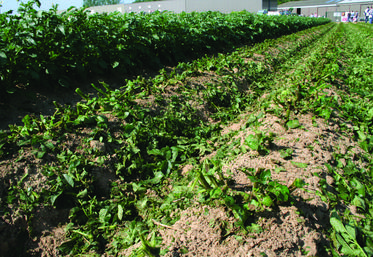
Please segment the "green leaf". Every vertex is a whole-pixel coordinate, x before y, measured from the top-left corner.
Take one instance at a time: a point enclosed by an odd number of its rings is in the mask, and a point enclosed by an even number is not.
[[[371,108],[366,115],[366,121],[371,121],[373,118],[373,108]]]
[[[104,208],[100,210],[99,215],[99,219],[100,223],[104,223],[102,224],[106,223],[107,216],[108,212],[108,209]]]
[[[307,168],[308,166],[308,164],[304,163],[297,162],[291,161],[292,164],[297,167],[302,168]]]
[[[163,152],[161,150],[157,149],[151,149],[153,150],[148,150],[148,154],[151,155],[162,156],[163,154]]]
[[[49,149],[53,150],[54,148],[54,144],[51,142],[45,142],[44,145]]]
[[[65,35],[65,29],[63,25],[58,25],[58,27],[57,27],[60,32],[64,35]]]
[[[347,223],[345,227],[346,229],[346,230],[350,236],[354,239],[356,239],[356,231],[355,227],[352,226],[348,224]]]
[[[220,187],[219,187],[212,189],[210,192],[210,197],[214,199],[220,198],[223,192],[222,191]]]
[[[81,191],[76,195],[76,197],[81,199],[87,196],[88,192],[88,190],[86,189]]]
[[[289,148],[285,149],[283,149],[278,152],[280,152],[280,156],[284,159],[287,160],[291,159],[293,153],[293,149]]]
[[[74,181],[73,177],[68,174],[63,174],[63,176],[68,184],[72,187],[74,187]]]
[[[118,218],[121,222],[123,218],[123,209],[122,205],[118,204]]]
[[[36,43],[34,39],[30,37],[26,38],[26,41],[32,45],[36,45]]]
[[[267,206],[268,207],[272,206],[273,205],[273,201],[270,196],[265,196],[261,201],[263,205]]]
[[[366,209],[365,201],[361,198],[359,196],[355,196],[351,203],[352,204],[357,207],[358,207],[363,210],[367,210]]]
[[[6,64],[7,62],[7,57],[5,53],[0,51],[0,65]]]
[[[271,170],[267,169],[260,171],[259,174],[260,179],[262,182],[269,181],[271,178]]]
[[[303,179],[297,178],[296,178],[292,184],[291,186],[297,188],[303,188],[305,185],[306,184]]]
[[[147,180],[147,182],[152,184],[155,185],[161,182],[164,177],[164,174],[162,172],[158,171],[159,172],[154,172],[154,178]]]
[[[338,243],[341,247],[340,251],[348,256],[358,256],[367,257],[367,256],[364,251],[360,246],[356,239],[356,228],[348,224],[347,223],[346,228],[335,210],[334,209],[331,213],[330,223],[335,231],[335,238],[334,242],[337,246],[338,248]]]
[[[112,64],[112,68],[114,68],[118,67],[120,63],[117,61]]]
[[[137,184],[133,182],[131,184],[134,192],[141,192],[145,190],[146,188],[141,185],[143,184],[139,183]]]
[[[224,199],[226,205],[229,206],[233,206],[235,203],[235,201],[233,197],[231,196],[225,196]]]
[[[257,207],[261,206],[260,205],[260,204],[257,200],[253,199],[250,201],[250,205]],[[250,210],[251,209],[249,205],[246,205],[246,209]]]
[[[36,158],[41,159],[43,158],[46,153],[46,151],[37,151],[36,156]]]
[[[258,150],[259,148],[259,142],[256,136],[254,135],[248,135],[250,136],[246,137],[245,142],[252,150]]]
[[[86,115],[79,115],[73,122],[74,125],[89,124],[94,124],[95,122],[94,117]]]
[[[345,228],[342,222],[336,212],[337,211],[332,211],[330,221],[330,223],[334,229],[335,229],[337,233],[341,233],[346,232]]]
[[[96,115],[95,118],[98,124],[104,123],[104,124],[108,123],[108,118],[106,116],[102,115]]]
[[[300,127],[300,124],[298,120],[291,120],[287,122],[286,125],[288,128],[293,129]]]
[[[57,200],[57,199],[62,193],[62,191],[61,191],[56,194],[51,196],[50,199],[52,205],[54,205],[56,200]]]
[[[366,137],[365,133],[359,130],[358,129],[357,133],[359,137],[360,140],[362,141],[366,141],[367,137]]]
[[[348,256],[358,256],[355,252],[340,234],[336,234],[336,237],[337,241],[342,247],[340,251]]]
[[[278,200],[282,202],[287,202],[289,197],[290,192],[288,187],[284,185],[279,184],[274,188],[277,190],[279,190],[280,194],[278,196]]]
[[[356,189],[359,195],[359,196],[364,197],[365,197],[366,194],[365,187],[355,176],[351,181],[351,186]]]

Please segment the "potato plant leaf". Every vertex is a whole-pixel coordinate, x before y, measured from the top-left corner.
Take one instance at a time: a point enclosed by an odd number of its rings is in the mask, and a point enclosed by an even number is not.
[[[66,182],[72,187],[74,187],[74,181],[73,177],[68,174],[63,174],[63,178],[64,177]]]
[[[118,212],[117,216],[118,214],[118,218],[121,222],[123,218],[123,208],[121,204],[118,204]]]
[[[300,127],[300,125],[299,120],[291,120],[287,122],[286,125],[288,128],[293,129]]]
[[[357,241],[356,236],[356,228],[348,224],[344,225],[336,211],[332,211],[330,222],[335,231],[334,239],[334,244],[339,248],[342,253],[349,256],[368,257]]]

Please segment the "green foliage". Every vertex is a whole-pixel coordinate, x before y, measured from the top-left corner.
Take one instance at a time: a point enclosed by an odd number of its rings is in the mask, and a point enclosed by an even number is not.
[[[145,239],[143,235],[140,234],[140,237],[142,244],[141,248],[137,250],[137,252],[136,256],[142,256],[140,255],[151,257],[156,257],[160,256],[160,248],[158,247],[151,246],[151,244]],[[152,240],[154,243],[154,236]]]
[[[270,147],[275,135],[273,133],[269,133],[269,135],[267,135],[262,132],[258,132],[254,135],[249,135],[245,140],[245,144],[249,146],[251,149],[256,151],[260,154],[263,155],[267,154],[270,150]]]
[[[246,206],[249,210],[253,205],[257,208],[263,208],[263,206],[269,207],[283,203],[289,202],[290,191],[288,187],[279,183],[278,181],[271,179],[271,170],[259,169],[256,171],[253,169],[247,169],[243,170],[248,176],[253,185],[250,202]],[[301,186],[301,183],[296,184]]]
[[[294,149],[288,148],[286,149],[284,149],[280,150],[280,155],[283,159],[287,160],[292,158],[293,150]]]
[[[328,22],[328,20],[299,17],[259,17],[247,12],[237,12],[229,14],[224,14],[216,12],[175,14],[170,12],[156,12],[148,15],[130,13],[122,14],[116,13],[91,15],[88,10],[71,8],[65,12],[58,14],[56,6],[47,11],[36,11],[33,7],[39,1],[30,1],[26,4],[21,3],[18,16],[4,13],[0,17],[0,36],[2,40],[0,47],[0,91],[10,93],[15,91],[17,85],[49,86],[53,84],[65,87],[71,86],[73,81],[84,81],[93,74],[100,75],[111,73],[137,75],[137,71],[147,68],[156,70],[165,65],[174,64],[186,57],[191,58],[199,57],[205,53],[231,49],[237,44],[258,42],[268,38],[272,38],[291,33]]]
[[[357,241],[357,229],[354,225],[346,224],[345,226],[336,212],[337,211],[333,211],[331,215],[330,222],[334,230],[332,235],[333,243],[337,249],[339,251],[343,254],[347,256],[367,257],[368,256],[364,249],[360,247],[359,243]]]

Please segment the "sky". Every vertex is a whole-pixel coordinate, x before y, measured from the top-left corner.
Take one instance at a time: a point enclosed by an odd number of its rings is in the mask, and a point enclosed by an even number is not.
[[[69,8],[70,6],[74,6],[78,8],[82,7],[83,1],[84,0],[41,0],[41,10],[49,10],[52,6],[54,4],[58,4],[58,9],[61,10],[65,10]],[[17,10],[19,6],[20,1],[19,3],[17,0],[0,0],[0,5],[2,2],[1,13],[5,12],[9,10],[13,10],[15,12],[13,12],[14,14]],[[130,3],[133,1],[131,0],[122,0],[122,3]],[[22,2],[27,2],[27,0],[22,0]]]

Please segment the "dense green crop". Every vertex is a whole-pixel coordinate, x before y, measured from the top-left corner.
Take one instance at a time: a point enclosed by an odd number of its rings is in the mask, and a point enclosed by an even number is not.
[[[6,13],[0,15],[0,35],[1,39],[0,48],[0,90],[11,92],[15,90],[16,85],[48,85],[52,82],[57,82],[63,86],[68,86],[75,80],[81,81],[92,75],[107,74],[111,72],[134,74],[145,68],[157,69],[166,64],[174,63],[183,59],[197,57],[209,52],[226,49],[231,49],[233,45],[256,42],[269,38],[273,38],[329,22],[327,19],[314,19],[298,17],[279,17],[257,16],[247,12],[239,12],[228,14],[224,14],[216,12],[175,14],[170,12],[158,12],[151,14],[122,14],[116,13],[91,15],[85,9],[71,9],[59,15],[55,8],[48,11],[37,11],[32,7],[37,1],[29,1],[18,10],[19,15],[13,15]]]

